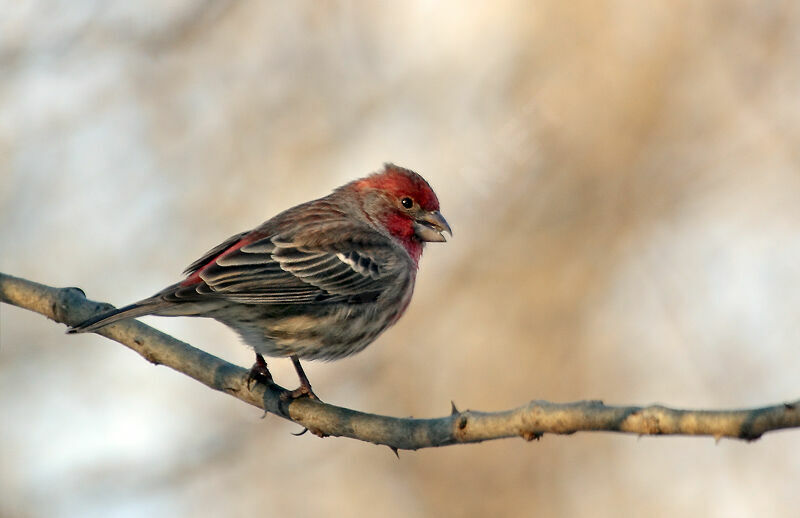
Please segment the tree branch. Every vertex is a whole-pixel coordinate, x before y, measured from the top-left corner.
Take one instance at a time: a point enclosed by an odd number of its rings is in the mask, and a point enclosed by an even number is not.
[[[280,399],[282,387],[257,384],[249,391],[246,382],[247,371],[134,320],[126,320],[101,329],[97,332],[128,347],[156,365],[164,365],[193,378],[209,387],[226,393],[254,406],[299,424],[321,436],[341,436],[388,446],[393,449],[414,449],[519,436],[527,440],[538,439],[543,433],[570,434],[580,431],[599,431],[622,432],[643,435],[702,435],[754,440],[769,431],[800,427],[800,400],[762,408],[729,410],[681,410],[655,405],[646,407],[605,405],[600,401],[583,401],[559,404],[542,401],[532,401],[518,408],[500,412],[459,411],[454,407],[450,416],[431,419],[405,419],[363,413],[303,398],[286,403]],[[55,288],[0,273],[0,301],[40,313],[57,322],[74,325],[111,306],[86,299],[79,288]]]

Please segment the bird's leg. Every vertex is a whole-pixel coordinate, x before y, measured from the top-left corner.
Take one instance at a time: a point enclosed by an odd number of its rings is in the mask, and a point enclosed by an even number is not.
[[[256,361],[251,368],[246,379],[246,380],[249,391],[253,382],[261,382],[269,385],[274,384],[272,376],[262,355],[256,352]]]
[[[305,396],[309,397],[310,399],[319,400],[319,399],[313,391],[307,376],[303,370],[297,355],[291,355],[290,357],[300,380],[300,387],[292,391],[288,391],[283,395],[284,399],[294,399]]]

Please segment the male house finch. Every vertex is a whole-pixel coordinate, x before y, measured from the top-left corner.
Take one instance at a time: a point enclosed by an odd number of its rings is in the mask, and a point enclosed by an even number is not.
[[[291,357],[301,383],[289,396],[315,396],[298,359],[338,359],[359,352],[399,319],[410,302],[424,242],[445,242],[443,232],[453,233],[439,210],[439,201],[430,186],[418,173],[388,163],[383,170],[340,187],[327,196],[288,209],[252,230],[234,235],[191,264],[184,272],[188,277],[139,302],[94,317],[71,329],[68,333],[91,332],[119,320],[147,315],[212,317],[234,329],[256,352],[256,363],[251,370],[250,379],[272,380],[262,355]]]

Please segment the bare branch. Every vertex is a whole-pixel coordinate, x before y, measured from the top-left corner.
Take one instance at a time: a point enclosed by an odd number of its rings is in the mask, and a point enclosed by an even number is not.
[[[646,407],[626,406],[607,406],[599,401],[582,401],[570,403],[531,402],[515,409],[499,412],[458,411],[453,404],[451,415],[430,419],[397,418],[363,413],[303,398],[286,403],[280,399],[282,387],[257,384],[249,391],[246,382],[247,370],[231,364],[136,321],[127,320],[103,328],[97,332],[130,348],[152,363],[164,365],[193,378],[213,389],[222,391],[259,408],[302,425],[319,436],[341,436],[388,446],[393,449],[414,449],[519,436],[527,440],[537,439],[545,433],[570,434],[580,431],[599,431],[622,432],[643,435],[700,435],[755,440],[768,431],[800,427],[800,400],[762,408],[731,410],[679,410],[656,405]],[[86,299],[82,291],[76,288],[54,288],[0,273],[0,301],[40,313],[57,322],[74,325],[111,306]]]

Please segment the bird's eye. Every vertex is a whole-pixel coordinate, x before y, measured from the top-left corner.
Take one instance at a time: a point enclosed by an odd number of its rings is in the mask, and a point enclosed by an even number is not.
[[[401,203],[403,207],[407,209],[411,209],[412,208],[414,203],[412,199],[408,197],[405,197],[401,199]]]

